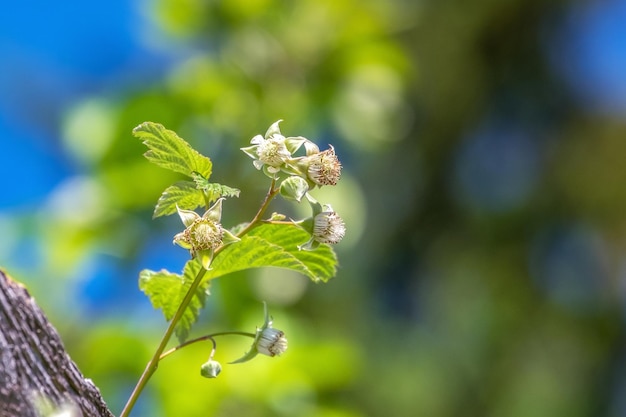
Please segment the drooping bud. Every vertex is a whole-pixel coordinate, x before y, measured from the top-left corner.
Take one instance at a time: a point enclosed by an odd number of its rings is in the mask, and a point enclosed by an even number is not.
[[[284,336],[284,332],[280,330],[269,327],[262,330],[261,334],[256,346],[257,351],[262,354],[272,357],[279,356],[287,350],[288,344],[287,340]]]
[[[201,367],[200,372],[203,377],[208,378],[216,378],[221,371],[221,364],[213,359],[211,359],[204,363]]]

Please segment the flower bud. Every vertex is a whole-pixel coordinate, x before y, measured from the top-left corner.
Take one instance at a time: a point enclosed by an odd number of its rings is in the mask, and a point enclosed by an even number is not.
[[[329,211],[325,211],[318,214],[314,217],[312,236],[317,242],[329,244],[337,244],[344,238],[346,230],[345,224],[342,218],[328,206]]]
[[[308,184],[306,180],[298,176],[290,176],[281,183],[280,188],[280,193],[285,199],[300,202],[303,196],[308,192],[309,188]]]
[[[286,351],[288,345],[287,340],[284,336],[284,332],[280,330],[268,327],[262,330],[261,334],[256,346],[257,351],[262,354],[272,357],[279,356]]]
[[[214,205],[205,212],[203,216],[199,216],[195,211],[181,209],[177,206],[178,213],[183,223],[186,227],[185,230],[175,235],[173,243],[189,250],[192,258],[199,258],[204,268],[208,269],[212,260],[213,251],[222,245],[227,245],[241,240],[222,227],[220,223],[222,211],[222,202],[225,198],[221,198],[216,201]]]
[[[202,365],[201,368],[200,372],[203,377],[208,378],[216,378],[219,374],[221,371],[221,367],[220,363],[216,361],[211,359]]]
[[[331,144],[330,149],[306,157],[306,162],[308,163],[307,172],[307,177],[317,185],[336,185],[340,178],[341,174],[341,164],[335,153],[334,149]]]
[[[204,217],[198,217],[194,222],[183,231],[177,234],[174,238],[174,243],[190,250],[193,257],[200,251],[212,250],[220,246],[224,235],[224,230],[220,224]]]
[[[266,304],[264,303],[265,322],[262,327],[257,329],[252,346],[242,357],[232,363],[241,363],[249,361],[259,353],[272,357],[281,355],[283,353],[287,350],[287,340],[284,336],[284,332],[280,330],[272,328],[272,321],[269,315]]]

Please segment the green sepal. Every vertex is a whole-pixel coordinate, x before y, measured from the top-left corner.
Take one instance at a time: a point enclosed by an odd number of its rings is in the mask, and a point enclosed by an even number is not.
[[[202,218],[208,219],[218,224],[221,220],[222,212],[222,204],[224,200],[224,198],[220,198],[203,214]]]
[[[239,242],[241,239],[229,231],[224,229],[224,233],[222,239],[222,244],[225,245],[230,245],[230,244]]]
[[[319,242],[313,238],[310,239],[310,240],[303,244],[298,246],[299,249],[303,251],[312,251],[316,249],[320,246],[320,242]]]
[[[240,148],[240,150],[253,159],[258,159],[257,148],[258,150],[258,145],[251,145],[251,146]]]
[[[251,348],[240,358],[234,361],[228,363],[231,364],[237,364],[247,362],[249,361],[258,355],[258,351],[256,349],[256,345],[261,335],[261,333],[258,328]]]
[[[304,230],[309,234],[313,234],[314,221],[314,217],[310,217],[299,221],[294,221],[293,223]]]
[[[211,263],[213,259],[214,250],[212,249],[209,249],[205,250],[201,250],[197,252],[196,257],[200,262],[203,268],[209,270],[211,266]]]
[[[273,179],[277,178],[279,173],[281,169],[279,167],[275,167],[265,164],[264,164],[261,169],[264,174],[268,177]]]
[[[307,200],[309,203],[311,207],[312,211],[312,217],[314,217],[324,211],[323,206],[312,196],[308,193],[306,195]]]
[[[181,220],[185,226],[186,227],[188,227],[192,225],[196,220],[200,219],[200,217],[195,211],[189,210],[184,210],[177,206],[177,211]]]
[[[258,352],[257,347],[258,342],[263,332],[266,328],[270,327],[272,323],[271,318],[268,311],[267,304],[263,301],[264,309],[264,323],[262,327],[256,329],[255,337],[252,344],[250,349],[240,358],[236,360],[228,363],[233,364],[243,363],[249,361],[257,356]]]
[[[285,144],[288,150],[292,155],[299,150],[299,148],[304,144],[306,155],[310,155],[315,153],[319,153],[319,147],[314,143],[303,137],[299,136],[297,137],[289,137],[285,138]]]
[[[276,134],[281,134],[280,128],[279,125],[281,121],[282,123],[282,118],[271,125],[268,129],[265,134],[265,139],[267,139],[275,135]]]

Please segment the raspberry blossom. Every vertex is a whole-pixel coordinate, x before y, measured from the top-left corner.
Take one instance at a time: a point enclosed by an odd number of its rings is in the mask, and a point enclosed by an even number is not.
[[[288,344],[287,340],[283,331],[272,328],[272,321],[268,313],[267,306],[264,302],[265,323],[261,328],[257,328],[255,338],[251,348],[244,356],[231,363],[242,363],[250,360],[260,353],[272,357],[281,355],[287,350]]]
[[[223,245],[233,243],[240,240],[220,225],[223,198],[220,198],[210,209],[205,212],[203,216],[199,216],[196,212],[188,210],[184,210],[177,207],[178,213],[186,229],[175,235],[173,243],[189,250],[192,258],[200,257],[199,258],[205,270],[209,268],[212,258],[214,250]]]
[[[303,137],[286,137],[280,132],[279,123],[283,120],[279,120],[271,125],[264,136],[260,135],[254,136],[251,141],[251,146],[240,149],[253,159],[253,164],[257,170],[261,170],[271,178],[275,178],[281,170],[289,171],[289,162],[292,158],[292,154],[296,152],[300,147],[304,145],[307,155],[319,153],[319,148],[314,143]]]
[[[297,246],[301,250],[314,250],[321,244],[337,244],[342,240],[346,232],[345,224],[342,218],[334,211],[330,205],[323,206],[307,193],[307,199],[311,205],[313,212],[313,216],[298,222],[293,222],[308,232],[311,236],[310,240],[303,245]]]
[[[262,331],[256,347],[258,352],[271,357],[280,355],[286,351],[288,345],[287,340],[284,336],[284,332],[280,330],[272,328],[270,321],[270,326]]]
[[[346,230],[344,221],[336,212],[332,211],[331,205],[327,205],[327,211],[317,214],[314,218],[313,232],[312,235],[315,240],[321,243],[332,244],[336,244],[340,242],[345,235]]]
[[[264,137],[260,135],[254,136],[251,141],[252,146],[240,149],[249,156],[254,159],[253,164],[257,170],[263,170],[265,174],[271,177],[275,177],[287,159],[291,157],[291,154],[287,148],[286,143],[286,139],[281,133],[279,127],[280,120],[270,126]]]
[[[319,186],[326,185],[336,185],[340,178],[341,174],[341,164],[334,151],[334,147],[330,144],[330,148],[325,151],[305,157],[305,161],[308,163],[307,170],[307,178]]]

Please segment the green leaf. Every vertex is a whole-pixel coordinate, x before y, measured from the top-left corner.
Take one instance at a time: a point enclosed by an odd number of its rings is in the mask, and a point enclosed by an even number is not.
[[[197,261],[191,260],[186,263],[182,276],[165,270],[158,271],[142,270],[139,277],[139,289],[147,295],[155,309],[162,309],[165,318],[168,322],[173,318],[177,310],[202,267]],[[175,329],[175,333],[181,343],[187,339],[190,328],[197,319],[199,312],[203,307],[209,292],[209,281],[203,281],[199,286],[177,325]]]
[[[240,191],[239,189],[233,188],[220,184],[214,183],[210,183],[207,179],[196,173],[194,173],[193,178],[197,188],[205,192],[207,196],[209,203],[213,202],[222,197],[239,197]]]
[[[308,277],[315,282],[326,282],[336,274],[337,260],[335,253],[328,245],[320,245],[315,251],[301,251],[296,247],[306,242],[311,238],[308,233],[295,225],[283,224],[264,224],[253,229],[247,234],[241,237],[241,241],[228,246],[216,256],[212,265],[212,269],[208,271],[204,279],[209,280],[234,272],[250,268],[267,267],[275,267],[288,269],[296,271]]]
[[[177,212],[176,205],[182,209],[189,210],[195,210],[196,208],[205,204],[202,191],[197,189],[195,183],[190,181],[181,181],[175,183],[163,192],[158,201],[153,214],[153,218],[173,214]]]
[[[161,167],[192,177],[194,171],[206,178],[210,177],[212,169],[212,164],[209,158],[200,154],[174,132],[157,123],[149,122],[145,122],[133,129],[133,135],[142,140],[149,149],[144,155],[151,162]]]

